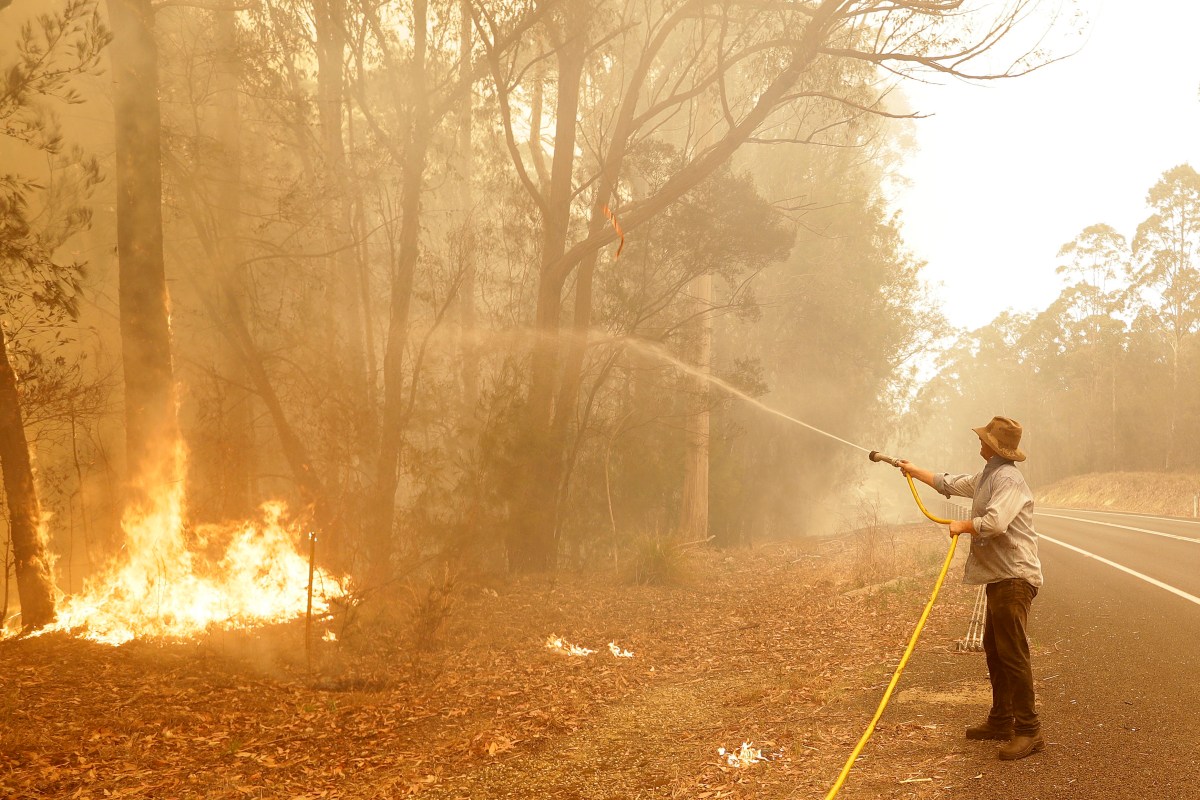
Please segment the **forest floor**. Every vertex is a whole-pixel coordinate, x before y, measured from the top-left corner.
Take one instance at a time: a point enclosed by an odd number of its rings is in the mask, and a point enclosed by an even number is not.
[[[306,667],[302,623],[248,633],[211,633],[188,643],[130,643],[116,648],[58,634],[0,642],[0,796],[8,798],[383,798],[416,795],[427,798],[824,798],[875,708],[918,618],[949,543],[942,529],[930,524],[903,528],[873,527],[828,539],[734,551],[690,550],[678,557],[679,583],[661,586],[633,586],[609,575],[485,582],[462,580],[412,595],[395,616],[407,624],[387,627],[378,620],[343,627],[338,642],[320,641],[311,673]],[[917,655],[963,665],[957,680],[934,669],[932,680],[904,682],[842,794],[843,798],[946,797],[946,761],[965,758],[959,726],[987,708],[986,674],[979,655],[951,655],[966,628],[975,593],[960,584],[961,554],[922,638]],[[570,656],[546,645],[552,634],[595,653]],[[744,742],[761,752],[762,761],[730,762]],[[633,656],[614,656],[610,642]]]

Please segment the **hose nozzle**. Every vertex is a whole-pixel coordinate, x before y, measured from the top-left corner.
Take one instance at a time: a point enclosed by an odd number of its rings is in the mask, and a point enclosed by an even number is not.
[[[877,451],[870,451],[869,458],[872,462],[885,462],[891,465],[899,468],[900,466],[897,459],[891,457]]]

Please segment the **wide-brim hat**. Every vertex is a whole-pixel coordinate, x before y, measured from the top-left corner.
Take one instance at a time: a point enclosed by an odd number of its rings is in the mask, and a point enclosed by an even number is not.
[[[1020,450],[1019,445],[1022,433],[1022,426],[1016,421],[1010,418],[996,415],[986,426],[972,429],[979,437],[985,443],[1000,456],[1009,460],[1018,462],[1026,460],[1026,454]]]

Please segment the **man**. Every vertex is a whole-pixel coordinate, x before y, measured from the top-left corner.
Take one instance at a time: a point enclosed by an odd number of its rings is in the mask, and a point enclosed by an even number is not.
[[[1017,760],[1045,749],[1037,715],[1029,646],[1026,631],[1030,605],[1044,581],[1038,555],[1038,538],[1033,525],[1033,496],[1016,464],[1027,457],[1019,448],[1022,428],[1015,420],[997,415],[985,427],[972,429],[980,439],[980,456],[987,462],[982,471],[974,475],[937,474],[900,460],[901,472],[934,488],[939,493],[973,498],[970,519],[952,521],[949,534],[970,534],[971,542],[963,580],[967,584],[986,584],[987,605],[983,641],[994,700],[986,722],[966,729],[967,739],[1008,741],[997,750],[1000,760]]]

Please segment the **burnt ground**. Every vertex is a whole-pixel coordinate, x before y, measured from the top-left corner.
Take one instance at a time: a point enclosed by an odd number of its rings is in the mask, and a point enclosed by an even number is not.
[[[59,634],[0,642],[0,797],[303,798],[505,798],[824,797],[873,711],[920,613],[948,543],[940,528],[929,525],[800,545],[767,545],[751,551],[692,551],[682,558],[678,586],[632,586],[607,575],[485,583],[460,580],[448,596],[419,592],[401,600],[394,618],[339,620],[340,641],[318,643],[311,673],[306,666],[302,623],[248,634],[214,632],[188,643],[134,643],[112,648]],[[961,742],[961,726],[987,709],[986,678],[981,656],[953,654],[954,641],[964,634],[974,594],[959,583],[960,555],[912,663],[914,683],[906,679],[840,797],[957,797],[973,760],[994,764],[987,745]],[[729,765],[717,749],[735,750],[750,741],[768,760],[742,767]],[[544,644],[551,633],[598,652],[583,658],[556,653]],[[611,640],[635,655],[616,659],[607,649]]]

